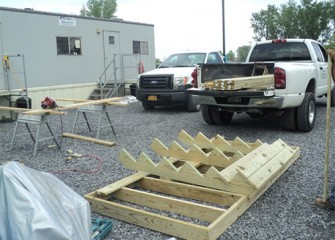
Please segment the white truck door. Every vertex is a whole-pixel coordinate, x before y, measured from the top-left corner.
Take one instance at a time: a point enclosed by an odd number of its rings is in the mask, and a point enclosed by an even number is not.
[[[317,43],[313,42],[312,45],[315,52],[317,59],[317,63],[316,61],[317,67],[317,74],[318,80],[316,81],[317,85],[316,94],[318,96],[325,94],[327,92],[328,76],[328,64],[326,60],[326,53],[323,48],[321,50],[320,47]]]

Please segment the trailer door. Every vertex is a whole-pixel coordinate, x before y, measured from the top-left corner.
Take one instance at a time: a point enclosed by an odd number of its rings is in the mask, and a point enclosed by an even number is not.
[[[104,52],[104,69],[106,70],[106,74],[103,77],[105,81],[111,82],[115,82],[116,79],[119,83],[121,77],[120,66],[120,33],[116,31],[103,30]]]

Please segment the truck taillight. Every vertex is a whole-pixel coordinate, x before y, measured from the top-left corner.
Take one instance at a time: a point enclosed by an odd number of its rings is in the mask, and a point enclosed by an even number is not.
[[[195,68],[191,74],[192,79],[193,78],[191,82],[192,86],[196,88],[198,87],[197,80],[197,69]]]
[[[273,42],[271,43],[285,43],[288,41],[285,39],[276,39],[271,41]]]
[[[274,74],[275,80],[275,88],[278,89],[285,89],[286,87],[286,74],[284,69],[279,68],[275,68]]]

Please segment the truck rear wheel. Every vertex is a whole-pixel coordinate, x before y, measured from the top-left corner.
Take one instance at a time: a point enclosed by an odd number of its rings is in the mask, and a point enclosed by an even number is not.
[[[232,120],[234,113],[232,112],[223,111],[219,111],[215,109],[211,111],[213,112],[212,113],[213,119],[215,124],[220,125],[224,125],[229,124]]]
[[[210,124],[214,124],[214,122],[211,110],[210,111],[210,106],[206,105],[203,105],[201,109],[202,110],[202,114],[203,118],[206,123],[212,125]]]
[[[288,110],[287,108],[282,116],[282,120],[284,129],[290,131],[294,131],[298,130],[297,121],[297,108],[289,108]]]
[[[299,131],[306,132],[308,132],[312,130],[314,126],[316,114],[316,107],[315,98],[314,94],[310,92],[306,92],[305,95],[304,99],[302,103],[297,109],[297,123]]]

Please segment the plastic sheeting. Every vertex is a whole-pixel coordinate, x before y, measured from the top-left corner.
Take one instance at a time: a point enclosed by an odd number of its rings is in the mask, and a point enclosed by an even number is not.
[[[27,240],[43,240],[47,239],[54,240],[83,240],[90,239],[91,231],[91,213],[89,203],[83,198],[54,176],[50,174],[36,171],[14,161],[0,166],[0,240]]]

